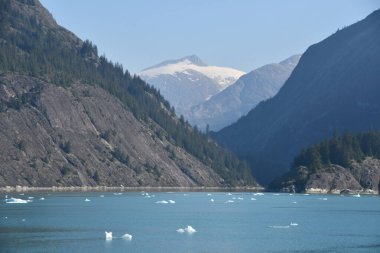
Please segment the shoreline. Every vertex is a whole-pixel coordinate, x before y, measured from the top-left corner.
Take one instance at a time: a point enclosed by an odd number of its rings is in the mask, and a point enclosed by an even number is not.
[[[133,192],[148,191],[152,192],[169,191],[177,192],[206,191],[235,191],[258,192],[265,191],[265,188],[261,187],[205,187],[201,186],[193,187],[171,187],[167,186],[157,187],[126,187],[122,186],[118,187],[108,186],[63,186],[41,187],[17,186],[8,186],[4,187],[0,187],[0,192],[45,192],[82,192],[91,191],[95,192],[108,191]]]

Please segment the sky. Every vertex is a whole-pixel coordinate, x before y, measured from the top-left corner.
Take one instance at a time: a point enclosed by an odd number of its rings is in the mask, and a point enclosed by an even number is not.
[[[72,31],[83,40],[88,39],[97,45],[99,52],[114,62],[119,62],[132,73],[136,73],[148,67],[168,59],[176,59],[195,54],[208,64],[235,68],[247,72],[269,63],[278,62],[292,55],[302,53],[311,45],[320,41],[334,33],[339,29],[361,20],[375,10],[380,8],[379,0],[225,0],[61,0],[41,0],[42,4],[51,12],[60,25]]]

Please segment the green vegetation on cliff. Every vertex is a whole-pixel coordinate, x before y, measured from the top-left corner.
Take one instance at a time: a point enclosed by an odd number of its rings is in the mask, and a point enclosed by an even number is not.
[[[30,0],[0,0],[0,74],[13,73],[31,76],[65,87],[69,86],[74,83],[82,83],[99,86],[118,98],[134,115],[139,120],[148,123],[152,120],[165,130],[156,129],[157,138],[165,138],[174,144],[183,148],[206,165],[211,167],[224,179],[227,184],[254,184],[249,167],[227,151],[221,148],[198,130],[193,128],[182,118],[178,119],[175,115],[174,110],[158,91],[143,81],[137,76],[131,76],[129,72],[124,70],[120,64],[111,62],[104,56],[98,56],[97,47],[89,41],[83,42],[70,32],[57,25],[52,17],[41,5],[38,1]]]

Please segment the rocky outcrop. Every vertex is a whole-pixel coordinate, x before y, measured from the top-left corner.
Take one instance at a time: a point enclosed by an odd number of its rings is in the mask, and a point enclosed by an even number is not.
[[[269,187],[270,189],[278,191],[287,192],[325,193],[340,194],[354,194],[358,193],[367,194],[379,194],[380,174],[380,160],[368,157],[360,162],[352,161],[349,167],[345,168],[338,165],[334,165],[313,171],[303,166],[294,169],[279,180],[273,182]]]
[[[35,78],[11,74],[0,76],[0,187],[21,185],[26,186],[95,186],[99,185],[110,186],[180,186],[184,187],[199,186],[223,186],[223,179],[211,169],[180,148],[173,145],[159,133],[164,131],[154,122],[146,123],[137,120],[130,111],[117,99],[101,88],[79,83],[73,84],[69,87],[60,87]]]

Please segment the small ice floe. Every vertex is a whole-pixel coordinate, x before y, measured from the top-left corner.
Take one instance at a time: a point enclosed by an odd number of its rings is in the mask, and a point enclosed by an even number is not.
[[[291,226],[298,226],[298,223],[291,222],[290,225]]]
[[[4,219],[8,219],[7,215],[5,218],[4,216]]]
[[[22,196],[26,195],[23,193],[18,194],[21,196]]]
[[[275,196],[279,196],[281,194],[277,193],[272,194]]]
[[[180,228],[176,230],[178,233],[185,233],[185,232],[189,234],[194,234],[192,233],[198,232],[191,226],[189,225],[185,228]]]
[[[105,195],[100,195],[99,197],[103,198],[104,196]]]
[[[358,193],[354,195],[351,196],[354,197],[360,197],[362,196]]]
[[[226,195],[231,196],[232,194],[231,193],[227,193]]]
[[[38,200],[46,200],[44,199],[46,198],[42,197]]]
[[[189,196],[189,194],[184,193],[183,196]]]
[[[151,198],[153,196],[147,195],[143,197],[147,198]]]
[[[253,199],[253,201],[257,199],[255,198],[251,198],[252,201]]]
[[[113,237],[112,232],[109,232],[105,231],[105,239],[108,240],[112,240]]]
[[[92,201],[91,200],[87,198],[83,201],[88,202]]]
[[[244,200],[244,198],[243,197],[239,197],[236,199],[240,200]]]
[[[224,203],[234,203],[234,200],[228,200]]]
[[[209,200],[212,202],[214,202],[214,199],[212,198]]]
[[[311,194],[305,193],[304,196],[309,196]]]
[[[116,196],[119,196],[123,194],[124,193],[112,193]]]
[[[213,194],[209,193],[208,192],[207,196],[211,196]]]
[[[257,192],[259,193],[255,193],[252,195],[257,196],[263,196],[264,194],[265,193]]]
[[[131,235],[127,233],[123,235],[122,238],[123,239],[130,241],[132,240],[132,235]]]
[[[168,204],[169,202],[165,200],[160,200],[162,201],[157,201],[154,203],[159,204]]]
[[[184,233],[185,231],[185,229],[181,228],[180,228],[176,230],[178,233]]]
[[[292,202],[293,204],[297,204],[297,202],[295,201]]]
[[[236,200],[236,197],[232,197],[233,200]]]
[[[329,199],[325,198],[319,198],[319,200],[322,200],[325,201]]]
[[[290,228],[290,225],[272,225],[274,226],[269,226],[270,228],[279,229],[286,229]]]
[[[292,194],[289,194],[289,196],[293,196],[295,194],[290,193]]]
[[[167,201],[171,204],[175,204],[176,202],[173,200],[169,200]]]
[[[30,200],[33,200],[35,198],[31,196],[27,198]]]
[[[22,222],[25,222],[26,221],[25,217],[23,220],[22,218]]]
[[[32,202],[32,200],[27,200],[16,198],[8,198],[10,199],[6,199],[5,202],[8,204],[24,204]]]

